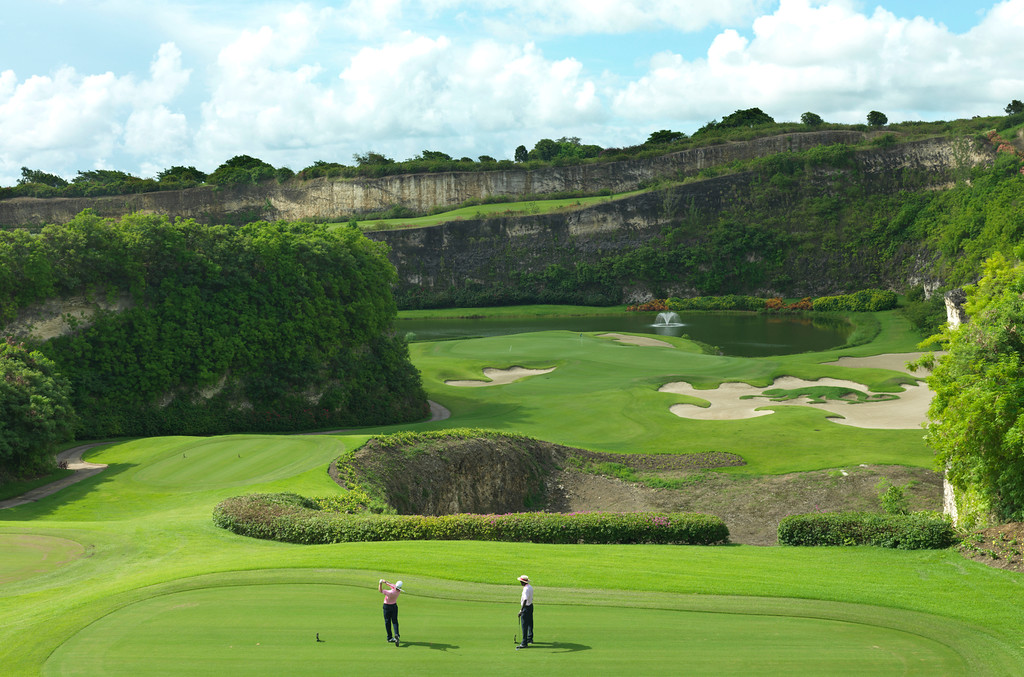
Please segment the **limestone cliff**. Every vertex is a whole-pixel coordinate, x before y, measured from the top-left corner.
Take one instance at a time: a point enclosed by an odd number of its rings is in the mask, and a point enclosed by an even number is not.
[[[330,221],[347,218],[353,214],[382,211],[397,205],[422,213],[436,206],[455,206],[468,200],[497,195],[513,196],[571,191],[599,192],[605,190],[615,193],[633,190],[643,181],[690,176],[710,166],[835,143],[857,144],[866,138],[863,132],[833,130],[817,132],[795,133],[691,149],[661,156],[614,162],[548,168],[532,171],[491,171],[400,175],[379,178],[292,180],[279,184],[272,180],[259,185],[222,188],[205,187],[131,195],[90,198],[17,198],[0,201],[0,226],[16,226],[66,222],[88,207],[105,217],[119,217],[134,211],[195,219],[201,222],[242,222],[261,219]]]

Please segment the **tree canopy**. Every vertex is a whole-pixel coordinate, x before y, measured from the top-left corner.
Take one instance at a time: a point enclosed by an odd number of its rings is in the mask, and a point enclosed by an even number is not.
[[[887,117],[884,113],[873,110],[867,114],[867,122],[869,126],[876,127],[880,127],[885,125],[889,122]]]
[[[647,146],[663,145],[687,138],[686,133],[663,129],[651,133],[648,138],[643,144]]]
[[[937,450],[937,465],[946,470],[948,480],[959,490],[976,492],[999,519],[1009,521],[1024,520],[1024,266],[1011,264],[1002,255],[995,255],[985,262],[983,275],[977,285],[967,287],[967,310],[971,321],[945,333],[948,354],[941,358],[927,382],[935,393],[929,412],[929,422],[926,438]]]
[[[405,344],[392,330],[395,306],[390,287],[397,276],[380,243],[371,242],[356,230],[304,223],[256,222],[241,227],[212,225],[136,213],[118,220],[101,218],[87,210],[67,224],[47,225],[38,236],[15,230],[0,232],[0,327],[40,300],[76,295],[125,299],[123,311],[100,310],[74,330],[35,345],[72,382],[74,407],[80,418],[79,435],[91,437],[288,430],[405,421],[424,416],[425,398]]]
[[[1009,115],[1013,115],[1017,114],[1024,113],[1024,102],[1014,99],[1003,109]]]
[[[18,477],[42,470],[52,463],[57,443],[71,438],[75,412],[70,403],[71,388],[68,380],[58,372],[54,363],[40,352],[28,350],[22,343],[16,343],[10,336],[0,343],[0,477],[7,475]]]
[[[808,126],[814,127],[822,125],[824,121],[818,114],[811,112],[806,112],[801,115],[801,122]]]

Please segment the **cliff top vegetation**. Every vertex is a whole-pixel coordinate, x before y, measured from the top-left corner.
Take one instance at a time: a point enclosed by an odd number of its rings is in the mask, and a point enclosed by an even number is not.
[[[21,197],[92,197],[186,189],[199,186],[218,187],[322,178],[341,179],[423,173],[525,170],[653,157],[705,146],[743,141],[783,134],[827,130],[843,130],[890,133],[894,143],[936,136],[975,136],[994,129],[1003,132],[1024,126],[1024,112],[1014,112],[1009,105],[1006,116],[979,117],[949,121],[911,121],[889,124],[880,121],[886,116],[878,112],[867,124],[830,124],[813,112],[804,113],[799,122],[777,122],[758,108],[740,110],[708,123],[691,135],[666,129],[651,132],[643,143],[621,148],[606,148],[584,143],[577,137],[538,140],[529,151],[524,144],[517,147],[512,160],[487,156],[455,158],[442,151],[425,149],[415,157],[398,161],[371,150],[353,155],[353,164],[320,160],[296,172],[286,166],[276,167],[256,157],[241,155],[230,158],[209,174],[191,166],[173,166],[160,171],[152,178],[141,178],[119,170],[107,169],[84,170],[71,180],[37,169],[22,167],[22,177],[15,186],[0,187],[0,200]]]

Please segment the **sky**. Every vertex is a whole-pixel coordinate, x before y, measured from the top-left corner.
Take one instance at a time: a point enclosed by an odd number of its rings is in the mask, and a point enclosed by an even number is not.
[[[1024,0],[875,0],[357,0],[304,2],[237,0],[0,0],[0,186],[15,185],[24,166],[73,179],[80,170],[117,169],[148,178],[171,166],[194,166],[209,173],[232,156],[245,154],[298,171],[318,160],[354,164],[353,155],[374,151],[402,161],[432,149],[457,157],[511,159],[518,144],[531,148],[541,138],[579,137],[583,143],[612,147],[640,144],[656,129],[691,132],[738,109],[758,107],[778,121],[796,121],[808,110],[830,122],[862,123],[870,110],[882,111],[892,122],[1000,115],[1012,99],[1024,99]]]

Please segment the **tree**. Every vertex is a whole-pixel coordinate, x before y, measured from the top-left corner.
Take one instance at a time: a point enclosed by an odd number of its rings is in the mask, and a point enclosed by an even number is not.
[[[192,166],[173,166],[158,173],[156,177],[158,182],[165,183],[197,184],[205,181],[208,175]]]
[[[1004,111],[1009,115],[1014,115],[1024,113],[1024,102],[1014,99],[1005,107]]]
[[[928,411],[929,423],[925,439],[937,450],[937,465],[945,470],[949,482],[960,491],[975,493],[999,519],[1009,521],[1024,520],[1024,295],[1024,266],[1010,264],[998,254],[986,261],[983,275],[978,284],[967,288],[968,298],[966,308],[972,319],[955,330],[946,329],[944,337],[948,353],[938,361],[927,383],[936,394]]]
[[[647,146],[668,144],[680,140],[687,138],[686,134],[682,132],[678,132],[666,129],[662,129],[651,133],[643,145]]]
[[[353,157],[358,166],[373,165],[387,165],[396,163],[393,159],[377,152],[367,151],[366,153],[360,154],[354,154]]]
[[[439,151],[423,150],[420,155],[420,159],[430,161],[451,161],[453,158],[449,155],[443,152]]]
[[[880,127],[885,125],[889,122],[887,116],[878,111],[872,110],[867,115],[867,122],[869,126],[876,127]]]
[[[820,116],[812,112],[806,112],[801,115],[801,122],[805,125],[812,127],[816,127],[821,125],[825,122]]]
[[[718,125],[721,128],[754,127],[769,124],[774,124],[774,119],[765,113],[759,108],[754,108],[738,110],[731,114],[724,117]]]
[[[498,161],[494,157],[487,155],[480,155],[478,159],[480,163],[494,163]]]
[[[224,185],[256,183],[275,176],[275,170],[273,165],[259,159],[246,155],[239,155],[233,157],[219,166],[215,171],[206,177],[207,182],[216,185]]]
[[[271,164],[254,157],[246,155],[240,155],[232,157],[219,167],[238,168],[250,170],[262,167],[273,168]]]
[[[93,183],[101,185],[116,185],[139,180],[139,178],[119,170],[95,169],[97,170],[78,171],[78,175],[71,182],[77,184],[84,183]]]
[[[59,176],[38,170],[32,170],[27,167],[21,167],[22,178],[18,180],[18,185],[33,184],[40,184],[58,188],[69,185],[67,181]]]
[[[527,161],[528,157],[528,152],[525,145],[519,145],[515,150],[514,154],[514,158],[515,162],[519,163]]]
[[[71,389],[68,380],[58,373],[53,362],[39,352],[27,350],[24,345],[8,337],[0,345],[0,474],[6,473],[16,477],[26,476],[44,470],[52,463],[57,443],[70,439],[74,421],[74,413],[70,403]]]
[[[558,154],[561,148],[559,143],[551,139],[540,139],[529,153],[529,158],[545,161],[549,161],[555,158]]]

